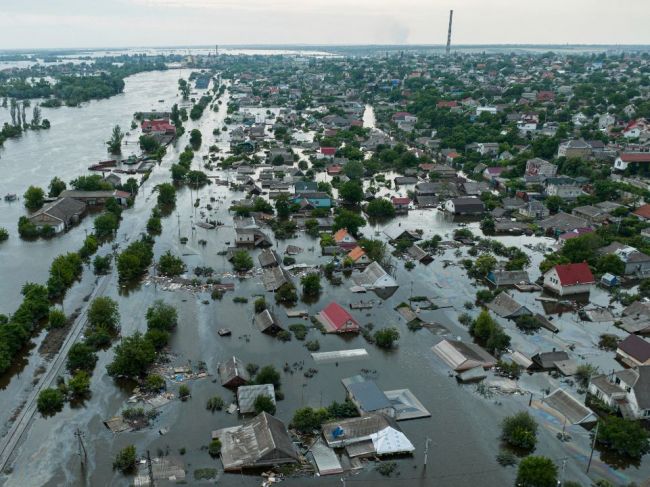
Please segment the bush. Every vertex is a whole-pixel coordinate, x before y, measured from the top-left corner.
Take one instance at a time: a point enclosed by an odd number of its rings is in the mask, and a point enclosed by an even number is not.
[[[527,334],[535,332],[541,328],[541,323],[534,316],[530,315],[523,315],[516,318],[515,322],[518,328]]]
[[[265,310],[267,307],[266,302],[264,297],[259,297],[261,298],[256,299],[254,303],[254,309],[256,314],[261,312]]]
[[[649,438],[648,433],[639,422],[627,420],[616,416],[610,416],[601,422],[597,438],[597,442],[606,448],[620,455],[635,459],[639,459],[645,454],[650,452]]]
[[[265,412],[272,415],[276,413],[276,406],[272,398],[264,394],[257,397],[254,402],[254,407],[256,414],[261,414],[259,413]]]
[[[217,395],[208,399],[207,403],[206,404],[206,409],[207,409],[212,412],[219,411],[217,410],[222,410],[225,404],[224,400],[219,396]]]
[[[508,445],[527,450],[533,450],[536,444],[537,424],[532,416],[526,412],[520,412],[513,416],[509,416],[504,419],[502,423],[502,432],[501,437]]]
[[[69,380],[68,384],[68,388],[73,398],[79,399],[88,396],[90,392],[90,375],[85,371],[80,370],[76,372],[74,376]]]
[[[294,284],[288,282],[284,284],[276,291],[275,296],[276,302],[290,305],[295,304],[298,298]]]
[[[556,487],[557,483],[557,468],[550,458],[539,456],[530,456],[525,458],[520,462],[517,474],[516,485],[522,487]]]
[[[398,340],[400,336],[398,330],[393,327],[389,328],[385,328],[375,331],[374,335],[374,339],[377,346],[381,348],[389,349],[393,347],[394,342]]]
[[[67,324],[67,319],[65,313],[61,310],[57,308],[52,308],[49,313],[48,320],[48,329],[62,328]]]
[[[318,340],[312,340],[305,343],[305,347],[306,347],[308,351],[313,352],[320,350],[320,344]]]
[[[123,474],[127,474],[135,472],[136,466],[136,449],[134,445],[129,445],[119,451],[114,460],[113,465],[113,469],[118,470]]]
[[[145,383],[145,387],[148,391],[157,392],[166,389],[166,383],[164,377],[158,374],[151,374],[146,377]]]
[[[166,331],[171,331],[176,328],[178,321],[177,309],[161,300],[156,300],[151,307],[148,308],[146,314],[147,325],[148,329],[154,329]]]
[[[488,311],[484,309],[471,325],[469,331],[471,335],[484,344],[486,348],[490,351],[494,350],[499,351],[505,350],[510,344],[510,337],[503,331],[502,327],[493,320]]]
[[[208,453],[214,458],[218,457],[220,453],[222,445],[219,439],[213,439],[210,443],[208,447]]]
[[[619,339],[616,335],[606,334],[601,334],[599,341],[599,348],[609,351],[615,351],[618,347]]]
[[[148,219],[146,227],[147,231],[150,235],[160,235],[162,231],[162,222],[160,217],[152,216]]]
[[[377,472],[381,474],[383,476],[390,476],[396,471],[398,466],[396,462],[381,462],[376,468]]]
[[[304,296],[318,296],[322,288],[320,281],[320,276],[315,273],[309,273],[302,277],[301,282]]]
[[[281,341],[286,342],[291,341],[291,333],[285,330],[281,330],[276,334],[276,338],[277,338]]]
[[[62,410],[65,398],[63,393],[61,390],[54,388],[50,388],[40,391],[37,401],[37,410],[44,416],[50,416]]]
[[[306,336],[308,331],[307,327],[304,324],[300,323],[296,323],[298,324],[293,324],[288,327],[291,332],[293,332],[293,333],[297,340],[304,340]]]
[[[167,207],[165,208],[173,207],[176,203],[176,190],[171,183],[163,183],[157,186],[158,192],[157,203],[159,207]]]
[[[598,373],[598,368],[590,364],[582,364],[577,367],[575,377],[577,382],[581,388],[585,389],[587,388],[592,377]]]
[[[312,431],[320,428],[321,424],[329,419],[329,412],[324,408],[314,409],[310,407],[304,407],[295,411],[291,424],[292,427],[302,433],[307,434],[312,432]]]
[[[179,388],[179,398],[183,401],[187,400],[191,395],[190,387],[185,384],[182,384]]]

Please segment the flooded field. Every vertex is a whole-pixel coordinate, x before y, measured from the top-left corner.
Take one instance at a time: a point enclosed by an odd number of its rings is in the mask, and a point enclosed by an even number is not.
[[[145,309],[159,298],[175,306],[179,312],[179,326],[172,339],[172,366],[205,361],[210,377],[189,382],[192,398],[184,402],[174,401],[161,408],[161,413],[150,429],[113,435],[102,422],[120,412],[132,391],[118,386],[105,372],[113,351],[100,352],[91,386],[92,398],[74,408],[68,405],[53,418],[35,417],[14,457],[12,474],[0,477],[0,484],[8,486],[47,485],[128,485],[133,480],[113,471],[112,460],[121,447],[133,443],[139,451],[179,456],[186,465],[189,483],[196,484],[191,472],[203,467],[220,468],[220,462],[211,458],[206,449],[212,430],[242,423],[236,415],[205,410],[206,400],[217,393],[230,404],[233,394],[220,386],[215,376],[218,363],[234,355],[246,363],[271,364],[281,371],[284,399],[278,402],[277,417],[288,423],[299,406],[322,406],[345,399],[341,379],[361,373],[375,380],[382,390],[409,388],[433,416],[399,423],[416,448],[414,456],[399,460],[399,477],[385,478],[369,467],[348,478],[349,486],[496,486],[513,484],[516,469],[500,467],[494,459],[499,449],[500,420],[508,414],[528,407],[529,391],[539,399],[544,389],[557,387],[560,381],[545,374],[522,377],[518,386],[526,393],[485,397],[472,385],[460,386],[430,349],[442,336],[427,329],[411,332],[394,307],[414,296],[426,296],[448,303],[448,307],[421,312],[422,319],[435,321],[447,328],[445,335],[470,340],[467,330],[456,320],[460,313],[478,314],[477,309],[467,310],[464,303],[474,301],[477,288],[458,263],[467,256],[467,248],[445,250],[428,266],[419,264],[409,272],[401,259],[393,259],[399,290],[386,301],[370,294],[351,295],[352,279],[344,277],[341,286],[332,286],[323,279],[324,289],[317,302],[298,302],[296,308],[315,314],[331,301],[344,303],[373,300],[373,309],[352,312],[361,324],[398,327],[401,337],[397,348],[385,352],[359,337],[341,338],[310,330],[307,339],[319,339],[321,351],[366,348],[368,357],[334,363],[316,364],[302,341],[283,342],[259,332],[252,321],[254,296],[265,295],[268,303],[275,303],[272,294],[264,291],[259,273],[238,279],[224,255],[219,255],[235,237],[229,203],[246,195],[214,184],[193,192],[184,187],[178,191],[176,209],[163,220],[163,234],[155,240],[156,259],[168,250],[182,257],[190,272],[195,266],[211,266],[224,282],[236,285],[219,300],[212,300],[208,294],[166,290],[148,281],[132,290],[119,289],[116,273],[107,278],[106,294],[119,302],[123,336],[146,329]],[[143,73],[127,79],[125,94],[77,108],[43,109],[43,116],[52,121],[51,131],[30,132],[0,149],[0,193],[22,193],[31,183],[45,187],[54,175],[67,181],[85,172],[86,167],[107,157],[104,144],[114,123],[129,128],[133,112],[152,108],[167,109],[178,100],[176,80],[190,73],[175,71]],[[20,201],[10,204],[0,200],[0,225],[10,229],[11,239],[0,248],[0,312],[11,313],[16,306],[23,281],[45,282],[51,260],[58,254],[78,248],[92,224],[91,217],[60,238],[25,243],[17,237],[16,222],[25,211]],[[511,322],[499,320],[513,337],[513,346],[528,353],[574,344],[578,352],[607,371],[614,366],[612,359],[592,360],[593,338],[611,325],[578,323],[576,314],[556,318],[563,331],[557,337],[544,330],[533,336],[519,334]],[[568,461],[564,478],[588,483],[584,470],[590,442],[587,430],[569,426],[572,441],[562,444],[555,436],[563,424],[538,409],[528,408],[541,424],[537,451],[561,464],[565,457]],[[133,208],[126,211],[115,242],[122,246],[140,235],[156,199],[151,189],[170,178],[169,169],[187,142],[187,134],[172,147],[141,190]],[[31,351],[21,369],[0,383],[0,422],[3,431],[26,394],[42,357]],[[434,209],[415,210],[388,223],[411,229],[423,229],[423,239],[438,234],[448,241],[459,224],[448,215]],[[223,126],[225,110],[216,113],[208,110],[198,122],[187,122],[186,131],[199,127],[205,140],[194,161],[197,168],[213,142],[225,151],[229,146],[226,134],[214,140],[213,129]],[[319,241],[301,233],[297,239],[273,240],[275,250],[282,256],[288,244],[302,248],[296,262],[319,266],[330,260],[320,255]],[[591,471],[620,484],[644,478],[650,471],[647,460],[639,468],[611,469],[596,456]],[[66,311],[77,309],[98,281],[87,268],[82,279],[68,294],[64,304]],[[341,486],[339,477],[289,478],[282,483],[288,486]],[[261,481],[259,475],[220,474],[218,485],[258,486]],[[531,237],[498,237],[505,245],[552,245],[551,239]],[[202,211],[225,225],[211,231],[195,226]],[[73,432],[82,430],[88,461],[84,469],[80,465],[79,446]],[[383,223],[362,228],[364,235],[385,240]],[[538,277],[542,253],[530,251],[532,281]],[[529,294],[515,293],[517,300],[539,311],[542,305]],[[287,317],[284,307],[275,305],[274,311],[284,326],[302,321]],[[213,171],[209,175],[234,180],[235,172]],[[232,337],[220,337],[216,332],[224,326],[232,329]],[[608,297],[595,291],[594,301],[606,305]],[[426,439],[431,439],[426,469],[423,465]],[[478,222],[462,222],[479,235]],[[235,296],[249,298],[247,305],[232,302]],[[303,374],[310,367],[318,371],[311,379]],[[251,251],[256,265],[259,251]],[[213,197],[212,210],[204,208]],[[108,244],[99,253],[110,252]],[[169,388],[177,393],[178,383]]]

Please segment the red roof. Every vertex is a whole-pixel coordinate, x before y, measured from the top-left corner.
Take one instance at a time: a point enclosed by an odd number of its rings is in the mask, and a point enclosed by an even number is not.
[[[392,197],[391,200],[394,205],[407,205],[411,202],[410,198],[406,197]]]
[[[394,114],[392,118],[394,120],[403,119],[408,116],[414,116],[408,112],[398,112]]]
[[[168,131],[175,130],[175,128],[168,120],[162,119],[156,120],[146,120],[142,122],[141,127],[144,130],[148,130],[165,132]]]
[[[320,150],[321,154],[329,156],[334,156],[337,150],[335,147],[320,147]]]
[[[589,227],[580,227],[565,233],[561,234],[558,238],[565,241],[574,238],[590,233],[592,233],[595,231]]]
[[[358,323],[354,319],[347,311],[338,304],[333,302],[320,312],[321,317],[328,321],[335,330],[339,330],[345,326],[350,321],[356,329],[359,327]]]
[[[645,219],[650,219],[650,204],[647,204],[640,207],[632,213],[636,215]]]
[[[554,269],[557,273],[561,286],[569,286],[585,284],[591,284],[595,282],[593,275],[587,263],[577,263],[560,265],[556,265]]]
[[[618,345],[618,349],[640,362],[643,363],[647,362],[650,358],[650,343],[635,334],[630,334]]]
[[[650,152],[634,152],[632,153],[621,153],[619,157],[622,161],[627,162],[650,162]]]
[[[442,100],[437,102],[437,108],[450,108],[457,107],[457,101],[451,100],[453,101],[451,101]]]

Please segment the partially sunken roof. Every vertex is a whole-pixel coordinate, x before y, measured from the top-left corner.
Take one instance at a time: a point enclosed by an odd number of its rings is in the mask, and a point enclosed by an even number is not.
[[[219,378],[221,385],[226,386],[233,384],[233,381],[242,383],[246,383],[251,379],[245,367],[243,362],[234,356],[226,361],[219,364],[218,371]]]
[[[255,408],[254,404],[256,399],[261,396],[268,396],[275,405],[275,393],[273,384],[262,384],[260,385],[256,385],[242,386],[237,389],[237,399],[239,406],[240,414],[255,413]]]
[[[213,433],[213,437],[217,437],[222,442],[221,459],[225,471],[230,471],[256,467],[263,467],[298,462],[299,456],[294,447],[284,423],[267,413],[262,413],[244,425],[219,430]]]

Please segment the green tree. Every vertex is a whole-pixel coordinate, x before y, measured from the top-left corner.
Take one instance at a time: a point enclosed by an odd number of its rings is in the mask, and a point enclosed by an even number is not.
[[[366,223],[363,217],[352,211],[344,209],[339,209],[338,213],[335,215],[333,229],[336,231],[345,228],[353,235],[358,235],[359,229],[366,224]]]
[[[150,154],[156,152],[160,149],[161,145],[155,137],[148,135],[141,135],[139,138],[139,144],[141,149],[145,152]]]
[[[392,203],[388,200],[384,198],[377,198],[368,203],[366,208],[366,212],[369,217],[374,218],[382,219],[391,218],[395,216],[395,209]]]
[[[93,260],[93,270],[95,275],[103,275],[107,274],[111,267],[111,262],[112,258],[111,254],[104,256],[96,256]]]
[[[176,328],[178,321],[178,317],[177,310],[171,305],[165,303],[161,300],[156,300],[151,307],[148,308],[146,314],[147,325],[149,329],[157,329],[167,331],[171,331]]]
[[[625,271],[625,265],[623,261],[615,254],[606,254],[599,258],[596,265],[597,271],[599,274],[610,273],[619,276],[623,275]]]
[[[557,196],[549,196],[544,203],[551,213],[556,213],[565,205],[565,201],[561,197]]]
[[[254,402],[254,408],[256,413],[259,414],[263,412],[273,415],[276,411],[276,407],[275,403],[271,397],[267,395],[264,394],[257,396]]]
[[[93,347],[84,342],[77,342],[71,346],[68,352],[66,366],[67,370],[71,373],[81,370],[91,372],[95,367],[97,360],[97,356]]]
[[[316,409],[309,407],[305,407],[296,410],[290,425],[300,432],[307,434],[312,432],[312,431],[320,428],[321,424],[329,419],[328,411],[324,408]]]
[[[132,444],[121,449],[117,454],[113,462],[113,469],[117,470],[124,474],[130,474],[135,472],[136,468],[137,459],[136,448]]]
[[[108,147],[108,151],[112,154],[121,154],[121,145],[125,134],[122,131],[119,125],[115,125],[112,131],[111,137],[106,143]]]
[[[269,366],[262,367],[257,373],[255,377],[255,384],[273,384],[276,389],[280,387],[281,384],[279,372],[271,365],[267,365]]]
[[[143,336],[139,331],[132,335],[124,338],[115,348],[115,352],[113,360],[107,367],[108,374],[113,377],[125,377],[133,379],[144,375],[155,359],[156,355],[155,349],[152,343]]]
[[[247,251],[243,250],[239,250],[233,254],[232,263],[234,270],[238,272],[245,272],[253,268],[253,259]]]
[[[105,238],[113,236],[119,227],[119,220],[114,214],[109,212],[105,212],[95,218],[94,223],[94,231],[98,238]]]
[[[346,176],[352,180],[357,180],[362,178],[365,172],[364,167],[362,163],[358,161],[350,161],[344,165],[343,170]]]
[[[501,439],[511,446],[528,450],[534,449],[537,440],[536,436],[538,426],[533,417],[528,412],[521,412],[511,416],[506,417],[502,422],[502,432]]]
[[[291,213],[291,206],[289,196],[283,193],[276,198],[275,203],[275,207],[277,215],[280,220],[287,220]]]
[[[116,333],[119,329],[120,316],[118,304],[111,297],[102,296],[94,299],[90,304],[87,315],[88,317],[88,322],[91,329],[101,328],[111,333]]]
[[[305,275],[301,278],[301,282],[303,290],[303,293],[307,296],[318,296],[322,288],[319,274],[314,273],[310,273]]]
[[[65,399],[64,393],[60,390],[55,388],[48,388],[40,391],[37,400],[37,410],[44,416],[51,416],[62,410]]]
[[[45,198],[45,194],[42,188],[34,186],[30,186],[23,195],[25,207],[31,211],[35,211],[39,209],[43,206]]]
[[[196,150],[200,147],[202,140],[202,135],[199,129],[192,129],[190,133],[190,136],[189,140],[190,144],[194,150]]]
[[[9,236],[9,232],[5,229],[6,228],[0,227],[0,242],[4,242],[4,241],[8,240]]]
[[[614,416],[610,416],[601,421],[597,438],[597,442],[606,448],[620,455],[635,459],[639,459],[644,455],[650,451],[649,435],[646,429],[638,422]]]
[[[158,193],[157,202],[158,206],[163,207],[173,207],[176,203],[176,191],[174,187],[171,183],[163,183],[158,186]]]
[[[220,453],[222,445],[219,439],[213,439],[210,443],[208,447],[208,453],[214,458],[218,457]]]
[[[389,349],[393,347],[394,343],[398,340],[400,336],[398,331],[395,327],[391,327],[378,330],[374,333],[374,338],[376,345],[382,348]]]
[[[497,262],[496,258],[489,254],[482,254],[475,260],[473,268],[478,277],[484,278],[492,271],[495,269]]]
[[[186,267],[181,258],[174,256],[169,250],[160,257],[157,268],[161,275],[171,277],[178,276],[184,273],[186,269]]]
[[[344,183],[339,190],[339,195],[346,203],[351,205],[355,205],[362,201],[364,195],[362,187],[357,181],[351,180]]]
[[[519,465],[517,474],[516,485],[520,487],[557,487],[557,468],[550,458],[539,456],[530,456],[523,459]]]
[[[50,182],[48,188],[49,189],[48,196],[54,198],[58,197],[62,191],[66,190],[66,183],[58,177],[54,177]]]

